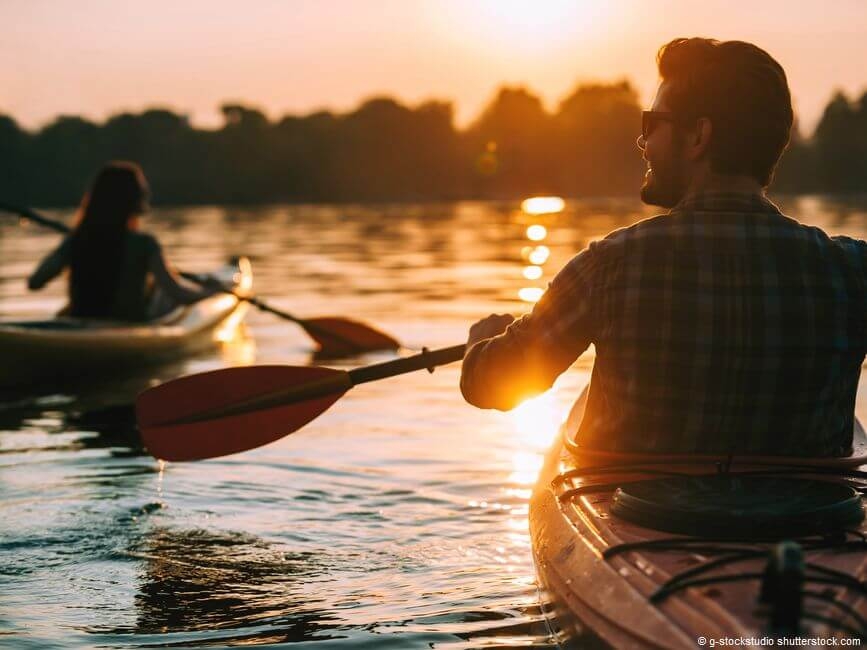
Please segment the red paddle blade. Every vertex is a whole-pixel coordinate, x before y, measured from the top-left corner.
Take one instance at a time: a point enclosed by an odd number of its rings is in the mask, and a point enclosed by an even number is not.
[[[392,350],[400,348],[400,343],[395,339],[387,334],[358,321],[340,317],[319,317],[305,320],[300,323],[305,330],[320,346],[320,353],[327,356],[339,356],[377,350]]]
[[[342,396],[352,385],[348,372],[321,367],[298,367],[273,365],[229,368],[187,376],[165,383],[140,394],[136,402],[137,421],[145,447],[156,458],[176,461],[197,460],[233,454],[273,442],[297,430],[321,414]]]

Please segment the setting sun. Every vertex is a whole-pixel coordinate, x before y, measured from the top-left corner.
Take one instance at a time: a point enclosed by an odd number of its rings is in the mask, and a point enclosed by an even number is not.
[[[459,22],[472,27],[476,38],[481,45],[500,47],[519,48],[526,50],[548,51],[575,38],[577,34],[600,30],[607,21],[609,11],[607,3],[592,2],[576,0],[547,0],[543,2],[534,2],[526,0],[479,0],[475,2],[454,4],[444,3],[440,5],[455,23]]]

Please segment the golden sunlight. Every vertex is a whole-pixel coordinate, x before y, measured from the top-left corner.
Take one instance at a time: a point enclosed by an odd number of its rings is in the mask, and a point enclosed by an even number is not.
[[[543,269],[539,266],[531,265],[524,267],[523,272],[523,277],[528,280],[536,280],[542,277],[543,273]]]
[[[512,455],[512,472],[509,477],[509,482],[521,486],[530,486],[535,482],[544,459],[544,452],[550,445],[558,431],[563,417],[560,406],[555,399],[552,391],[548,391],[536,397],[528,400],[505,415],[510,421],[523,448]]]
[[[512,459],[513,470],[508,478],[508,483],[513,484],[531,486],[536,481],[542,466],[544,459],[543,454],[538,452],[528,452],[520,451],[514,453]]]
[[[535,303],[539,301],[544,293],[544,289],[536,287],[526,287],[520,289],[518,293],[520,299],[525,302],[531,303]]]
[[[257,350],[256,345],[255,338],[249,334],[242,322],[241,326],[232,330],[223,330],[225,338],[218,338],[219,344],[220,356],[224,364],[228,366],[244,366],[253,365],[256,361]]]
[[[527,214],[536,215],[556,213],[560,212],[565,208],[565,203],[562,198],[553,196],[545,197],[534,197],[524,200],[521,205],[521,210]]]
[[[540,241],[544,240],[547,236],[547,230],[544,225],[535,224],[528,227],[526,231],[526,237],[532,241]]]
[[[517,48],[532,51],[547,51],[571,42],[581,33],[585,33],[590,29],[597,31],[605,28],[609,21],[611,13],[607,3],[576,0],[547,0],[540,2],[529,0],[474,0],[473,2],[457,3],[439,3],[437,7],[446,8],[451,7],[449,22],[452,28],[461,31],[469,30],[481,47],[507,47],[513,51]]]
[[[535,397],[522,402],[519,406],[505,414],[524,447],[530,450],[543,451],[549,446],[561,423],[564,415],[562,407],[555,398],[553,391],[549,390]]]
[[[550,254],[550,249],[547,247],[542,245],[536,247],[529,253],[528,258],[531,263],[535,265],[541,265],[546,262]]]
[[[227,344],[244,337],[241,328],[242,321],[248,310],[246,306],[244,305],[237,309],[221,323],[218,329],[214,332],[213,339],[220,343]],[[231,296],[225,296],[227,302],[234,300]]]

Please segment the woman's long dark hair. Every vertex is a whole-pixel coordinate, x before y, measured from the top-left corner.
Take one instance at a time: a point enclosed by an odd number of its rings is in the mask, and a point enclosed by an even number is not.
[[[142,169],[133,162],[111,162],[102,168],[82,200],[72,237],[69,284],[71,315],[76,317],[97,318],[109,317],[116,298],[117,285],[124,263],[125,238],[131,217],[143,213],[147,208],[149,190]]]

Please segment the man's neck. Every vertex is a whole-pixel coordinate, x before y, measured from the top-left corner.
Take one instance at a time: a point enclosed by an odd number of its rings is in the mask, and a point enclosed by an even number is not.
[[[764,188],[754,179],[748,176],[740,175],[726,175],[710,172],[696,175],[683,197],[688,198],[695,195],[709,193],[720,193],[754,195],[764,196]]]

